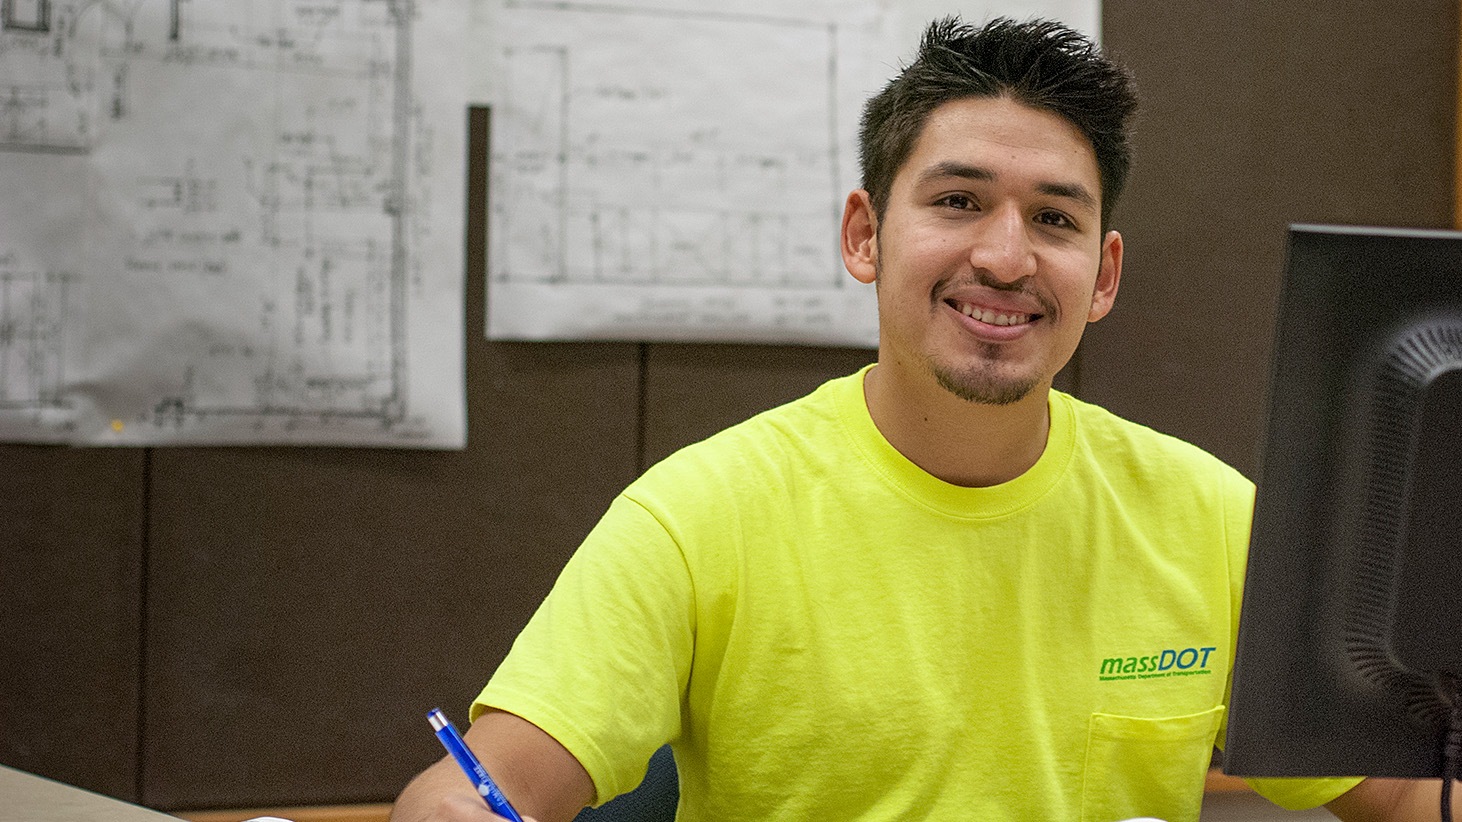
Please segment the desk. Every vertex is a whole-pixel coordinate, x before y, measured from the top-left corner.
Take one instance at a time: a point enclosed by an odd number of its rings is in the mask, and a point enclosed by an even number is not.
[[[178,822],[175,817],[0,765],[0,822],[169,822]]]

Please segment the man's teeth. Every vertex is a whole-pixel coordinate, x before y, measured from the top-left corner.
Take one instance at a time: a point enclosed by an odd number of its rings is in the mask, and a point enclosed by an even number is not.
[[[1032,315],[1020,313],[1020,314],[1003,313],[981,308],[968,304],[959,304],[959,310],[967,316],[988,324],[999,326],[1005,326],[1023,324],[1030,322]]]

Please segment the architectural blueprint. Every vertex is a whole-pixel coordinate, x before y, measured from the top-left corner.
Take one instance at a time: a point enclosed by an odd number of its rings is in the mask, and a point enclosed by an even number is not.
[[[374,0],[0,0],[0,440],[89,444],[317,444],[452,448],[465,442],[462,295],[466,2]]]
[[[475,21],[488,55],[485,96],[493,102],[487,333],[492,338],[676,340],[876,345],[874,290],[846,274],[837,247],[843,200],[859,184],[855,135],[863,101],[892,76],[930,18],[956,12],[975,23],[995,14],[1056,17],[1095,34],[1098,0],[945,4],[867,0],[756,0],[727,4],[713,0],[481,0]]]

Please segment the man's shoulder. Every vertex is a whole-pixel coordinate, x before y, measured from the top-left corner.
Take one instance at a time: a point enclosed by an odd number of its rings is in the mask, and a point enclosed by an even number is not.
[[[1250,483],[1240,472],[1201,446],[1117,414],[1103,407],[1066,394],[1056,394],[1069,409],[1083,443],[1090,457],[1101,464],[1118,466],[1152,475],[1160,481],[1176,476],[1187,477],[1208,477],[1220,482],[1241,487]]]

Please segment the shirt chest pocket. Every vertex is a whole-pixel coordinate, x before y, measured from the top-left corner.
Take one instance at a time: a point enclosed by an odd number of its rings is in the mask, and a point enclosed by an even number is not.
[[[1089,723],[1086,758],[1083,773],[1081,821],[1086,822],[1108,822],[1146,816],[1176,822],[1197,821],[1201,807],[1204,778],[1211,760],[1214,740],[1225,709],[1221,705],[1199,713],[1173,717],[1151,718],[1092,713]]]

